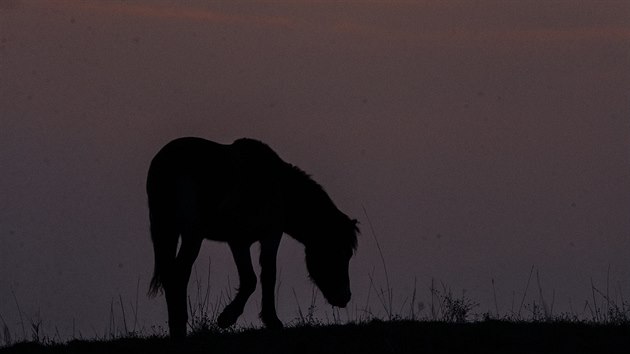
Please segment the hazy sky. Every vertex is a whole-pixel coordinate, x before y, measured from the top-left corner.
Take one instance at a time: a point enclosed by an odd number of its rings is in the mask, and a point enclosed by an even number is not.
[[[245,135],[268,143],[285,159],[312,174],[344,212],[360,220],[363,231],[351,270],[355,308],[365,306],[372,271],[379,286],[384,286],[383,271],[364,207],[380,242],[398,307],[412,294],[415,278],[420,300],[427,302],[432,277],[482,304],[477,311],[494,310],[492,282],[494,278],[500,312],[508,312],[514,295],[520,300],[532,265],[539,270],[544,297],[558,309],[581,313],[591,294],[591,281],[604,290],[610,266],[610,295],[630,294],[630,3],[625,1],[147,1],[0,1],[0,314],[12,328],[20,328],[14,293],[27,320],[40,316],[50,332],[70,333],[73,319],[86,336],[107,327],[112,299],[135,303],[136,285],[140,280],[140,321],[143,326],[164,325],[166,318],[164,299],[148,300],[144,298],[153,265],[144,184],[149,161],[161,146],[175,137],[192,135],[226,143]],[[300,245],[285,237],[280,250],[280,318],[286,322],[298,316],[294,288],[304,310],[311,298]],[[207,241],[198,261],[199,278],[206,279],[208,258],[212,259],[212,298],[235,287],[236,271],[226,245]],[[256,322],[260,299],[257,291],[249,302],[244,322]],[[531,286],[529,298],[538,300],[538,288]],[[331,310],[319,301],[322,316]],[[372,309],[380,310],[372,292]]]

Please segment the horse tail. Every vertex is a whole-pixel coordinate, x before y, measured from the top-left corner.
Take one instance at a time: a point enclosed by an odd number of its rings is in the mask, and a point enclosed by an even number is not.
[[[175,228],[160,222],[151,213],[150,223],[151,237],[153,245],[154,255],[154,272],[150,284],[148,294],[149,297],[154,297],[163,291],[166,277],[168,272],[170,272],[175,265],[175,261],[177,245],[179,234]]]

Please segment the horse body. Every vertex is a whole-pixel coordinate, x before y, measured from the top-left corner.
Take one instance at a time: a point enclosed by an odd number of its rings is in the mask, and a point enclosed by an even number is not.
[[[348,263],[356,246],[356,223],[336,208],[324,190],[301,170],[285,162],[267,145],[252,139],[240,139],[229,145],[220,144],[199,138],[179,138],[164,146],[152,160],[147,179],[147,187],[155,265],[150,294],[155,295],[160,289],[164,290],[167,303],[171,336],[176,339],[185,338],[187,321],[186,290],[192,266],[197,256],[203,239],[227,242],[233,254],[239,275],[239,289],[235,297],[218,318],[219,327],[227,327],[233,324],[242,313],[247,300],[256,287],[256,276],[252,267],[249,249],[254,242],[261,242],[260,256],[262,293],[261,318],[267,327],[282,327],[276,314],[274,300],[277,249],[283,233],[287,233],[305,245],[307,268],[312,279],[332,305],[344,307],[350,299]]]
[[[173,141],[165,146],[152,161],[147,182],[147,191],[152,222],[175,228],[182,234],[193,233],[202,234],[204,238],[226,242],[234,238],[234,234],[238,234],[237,238],[251,238],[252,243],[264,229],[282,223],[278,201],[278,172],[282,161],[267,147],[263,145],[259,146],[253,141],[244,140],[232,145],[224,145],[198,138],[182,138]],[[269,154],[253,154],[247,150],[268,149]],[[263,159],[267,161],[267,169],[264,165]]]

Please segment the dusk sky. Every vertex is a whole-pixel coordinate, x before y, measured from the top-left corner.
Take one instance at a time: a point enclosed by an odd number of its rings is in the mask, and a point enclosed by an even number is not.
[[[360,221],[359,247],[350,269],[353,294],[350,310],[366,307],[371,272],[378,287],[386,287],[375,235],[381,245],[397,309],[412,295],[416,280],[418,301],[429,302],[432,279],[480,303],[475,312],[495,311],[493,278],[500,312],[508,313],[514,297],[520,302],[532,265],[538,270],[544,298],[560,310],[584,315],[585,300],[592,301],[591,282],[615,297],[630,296],[630,1],[294,1],[0,0],[0,315],[19,336],[20,321],[14,295],[27,322],[40,317],[49,334],[71,335],[73,319],[85,337],[106,330],[112,301],[122,297],[129,312],[139,280],[139,326],[166,325],[165,300],[145,298],[153,266],[145,188],[146,173],[152,156],[167,142],[179,136],[198,136],[226,144],[245,136],[265,141],[285,160],[301,167],[325,188],[341,210]],[[279,316],[286,324],[297,316],[296,294],[304,311],[312,298],[300,244],[285,236],[279,252]],[[236,271],[227,244],[206,241],[196,264],[199,277],[205,281],[211,258],[211,301],[236,286]],[[257,289],[239,324],[258,323],[260,293]],[[318,314],[324,318],[332,312],[318,294]],[[539,301],[538,286],[533,279],[526,299]],[[370,307],[377,313],[382,310],[372,290]]]

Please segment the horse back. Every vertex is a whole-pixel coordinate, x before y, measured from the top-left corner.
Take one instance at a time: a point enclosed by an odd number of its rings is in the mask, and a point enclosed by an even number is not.
[[[240,139],[229,145],[222,144],[199,138],[179,138],[164,146],[152,160],[147,180],[147,191],[152,222],[161,222],[182,232],[192,231],[204,233],[204,237],[227,241],[228,234],[237,232],[244,233],[270,228],[282,228],[277,224],[281,222],[280,189],[282,170],[285,163],[266,145],[253,139]]]

